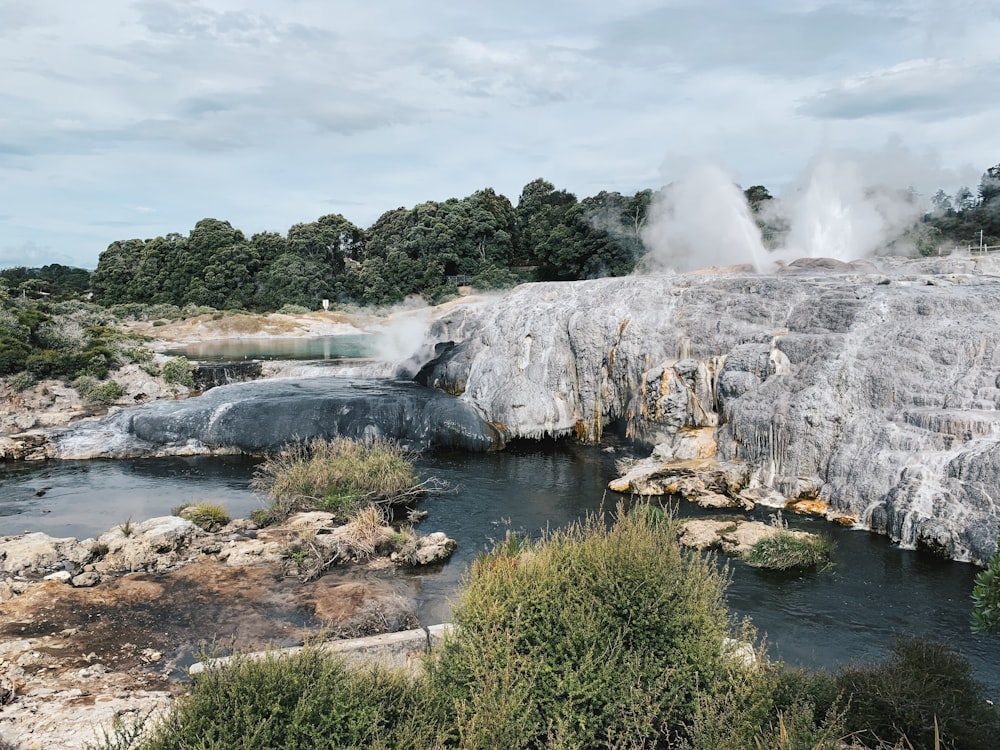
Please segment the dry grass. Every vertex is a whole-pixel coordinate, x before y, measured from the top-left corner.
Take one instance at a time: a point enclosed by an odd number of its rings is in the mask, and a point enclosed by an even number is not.
[[[394,531],[388,524],[388,512],[380,506],[370,505],[354,512],[343,530],[348,542],[357,556],[367,557],[372,555],[387,542],[392,539]]]
[[[368,505],[388,505],[414,499],[426,489],[417,479],[409,453],[397,444],[384,441],[360,442],[342,438],[329,440],[318,439],[288,447],[282,454],[270,458],[259,467],[251,483],[254,488],[268,493],[273,501],[272,516],[279,518],[302,510],[325,510],[345,518],[353,511]]]

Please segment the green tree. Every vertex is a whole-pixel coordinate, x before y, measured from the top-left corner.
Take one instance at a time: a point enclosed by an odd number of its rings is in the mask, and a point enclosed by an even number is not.
[[[972,596],[973,604],[971,628],[975,633],[987,633],[992,632],[1000,628],[1000,534],[998,534],[997,549],[991,558],[986,568],[977,574],[974,585]]]
[[[754,214],[758,213],[769,201],[773,200],[773,197],[765,186],[761,185],[754,185],[743,191],[748,204]]]
[[[92,281],[95,300],[107,306],[135,301],[132,297],[134,278],[140,263],[144,242],[139,239],[112,242],[105,251],[100,254],[97,267],[93,274]]]

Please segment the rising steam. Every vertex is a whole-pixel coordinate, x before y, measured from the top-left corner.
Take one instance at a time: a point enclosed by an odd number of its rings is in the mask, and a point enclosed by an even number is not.
[[[928,207],[930,194],[943,184],[959,184],[958,176],[916,157],[898,144],[891,144],[879,153],[826,152],[812,161],[803,177],[779,198],[768,202],[757,218],[777,232],[766,244],[744,195],[731,174],[712,162],[697,162],[656,195],[642,237],[649,253],[645,264],[652,270],[670,269],[684,271],[713,266],[751,264],[756,271],[769,271],[776,262],[805,257],[831,258],[845,262],[877,255],[912,228]]]
[[[758,271],[766,261],[766,253],[761,236],[744,195],[730,176],[721,168],[713,163],[703,162],[694,165],[682,179],[670,184],[659,193],[650,208],[648,221],[641,238],[649,251],[649,260],[654,268],[671,268],[677,270],[688,270],[710,266],[749,263]]]

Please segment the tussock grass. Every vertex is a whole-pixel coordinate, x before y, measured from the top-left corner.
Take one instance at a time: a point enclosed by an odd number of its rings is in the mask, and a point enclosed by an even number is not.
[[[387,542],[392,540],[394,532],[389,523],[388,512],[380,506],[371,505],[359,509],[353,512],[343,530],[348,542],[357,555],[367,557],[372,555]]]
[[[799,570],[820,567],[829,563],[834,545],[827,536],[821,535],[805,534],[782,530],[772,536],[760,540],[747,552],[744,558],[748,564],[756,567],[774,570]]]
[[[414,499],[424,492],[426,485],[419,482],[409,453],[397,444],[381,440],[361,442],[343,438],[335,438],[330,440],[316,439],[290,446],[281,454],[268,459],[258,467],[251,484],[256,489],[268,493],[272,501],[271,518],[278,519],[303,510],[324,510],[346,519],[353,511],[368,505],[390,505]]]
[[[188,520],[207,532],[217,531],[227,525],[231,520],[227,511],[222,505],[214,503],[196,503],[179,506],[172,510],[172,514]]]

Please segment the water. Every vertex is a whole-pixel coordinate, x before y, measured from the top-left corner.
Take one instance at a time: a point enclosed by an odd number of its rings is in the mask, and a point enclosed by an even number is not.
[[[946,642],[969,658],[978,679],[987,685],[994,700],[1000,699],[1000,637],[973,636],[968,630],[969,596],[977,568],[895,548],[884,538],[806,518],[786,517],[793,526],[828,532],[837,543],[832,570],[792,576],[759,571],[734,561],[728,599],[734,617],[750,616],[767,639],[770,654],[791,664],[819,667],[883,659],[897,634],[911,634]],[[418,460],[422,473],[451,483],[452,490],[422,503],[430,517],[418,527],[423,534],[442,529],[460,543],[454,557],[446,566],[406,574],[423,623],[449,619],[449,601],[470,561],[510,530],[534,533],[572,521],[593,510],[612,509],[620,498],[604,490],[617,455],[596,447],[552,443],[543,445],[514,444],[503,452],[481,455],[453,452],[426,454]],[[232,456],[111,461],[55,462],[0,474],[0,535],[40,530],[55,536],[93,536],[126,520],[162,515],[184,502],[207,500],[221,502],[235,515],[245,515],[262,503],[247,486],[256,461]],[[683,515],[711,514],[686,504],[678,510]]]
[[[105,460],[48,462],[40,465],[21,465],[0,472],[0,536],[38,531],[57,537],[92,538],[130,518],[135,521],[170,514],[173,508],[191,502],[218,502],[234,516],[243,517],[265,504],[248,486],[256,461],[242,456],[164,458],[153,458],[111,461]]]
[[[281,360],[337,360],[375,357],[377,353],[377,337],[366,334],[355,334],[297,338],[248,338],[216,340],[190,344],[164,351],[169,356],[183,356],[195,361],[208,362],[238,361],[248,359]]]

